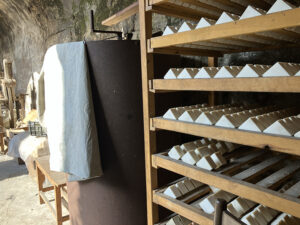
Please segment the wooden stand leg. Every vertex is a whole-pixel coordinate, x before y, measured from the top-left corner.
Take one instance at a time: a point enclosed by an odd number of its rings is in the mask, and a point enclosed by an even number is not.
[[[43,199],[40,194],[40,193],[43,189],[43,182],[45,181],[45,177],[41,171],[40,170],[38,166],[37,167],[36,169],[37,173],[38,189],[39,198],[40,202],[40,204],[45,204],[44,200]]]
[[[56,215],[57,225],[62,225],[62,210],[61,195],[61,191],[60,187],[56,187],[55,185],[54,189],[55,193],[55,199]]]
[[[1,151],[4,152],[5,151],[4,144],[4,133],[1,132],[0,135],[0,140],[1,144],[0,142],[1,146]]]
[[[217,66],[218,62],[218,58],[216,57],[208,57],[208,65],[209,67],[213,67]],[[214,106],[215,104],[215,92],[209,92],[209,97],[208,102],[210,106]]]

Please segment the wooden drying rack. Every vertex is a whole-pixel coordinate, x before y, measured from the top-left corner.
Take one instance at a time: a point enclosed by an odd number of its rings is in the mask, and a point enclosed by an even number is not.
[[[153,13],[157,13],[196,21],[203,17],[217,19],[223,11],[241,15],[248,5],[267,10],[271,5],[269,0],[223,0],[213,1],[191,0],[139,0],[139,1],[104,21],[103,25],[113,25],[139,12],[143,97],[145,156],[147,204],[148,225],[153,225],[159,223],[158,210],[158,205],[162,206],[199,224],[213,224],[213,217],[191,206],[184,201],[171,199],[164,195],[158,185],[157,169],[162,168],[176,173],[222,189],[295,216],[300,217],[300,200],[279,194],[275,191],[255,185],[246,181],[237,180],[225,175],[215,172],[207,171],[167,157],[165,153],[156,154],[156,132],[161,129],[199,136],[212,138],[260,148],[266,148],[272,151],[277,151],[300,156],[300,143],[299,139],[214,127],[157,118],[155,112],[155,93],[170,91],[210,91],[208,103],[214,105],[214,91],[259,92],[273,92],[300,93],[300,77],[245,78],[223,79],[209,79],[171,80],[155,79],[153,53],[202,56],[208,56],[208,66],[217,66],[217,57],[230,53],[261,50],[278,49],[285,47],[299,46],[300,34],[291,32],[285,29],[300,26],[300,8],[213,26],[159,37],[152,37],[152,19]],[[275,35],[271,37],[261,36],[260,32],[270,32]],[[253,41],[240,39],[246,36],[251,36]],[[280,40],[281,34],[290,40]],[[235,41],[239,39],[239,44]]]

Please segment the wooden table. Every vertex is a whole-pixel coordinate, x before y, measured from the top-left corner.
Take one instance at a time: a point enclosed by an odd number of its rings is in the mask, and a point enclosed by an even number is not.
[[[47,204],[57,221],[57,225],[63,225],[61,224],[69,219],[69,215],[63,216],[62,213],[62,204],[68,211],[68,201],[66,185],[67,180],[67,176],[65,173],[59,172],[50,171],[49,156],[44,156],[36,159],[36,167],[37,173],[38,185],[40,204]],[[54,190],[55,196],[55,208],[51,205],[50,200],[46,197],[45,192],[52,191],[50,190]],[[43,184],[46,177],[53,186],[47,187],[43,187]]]

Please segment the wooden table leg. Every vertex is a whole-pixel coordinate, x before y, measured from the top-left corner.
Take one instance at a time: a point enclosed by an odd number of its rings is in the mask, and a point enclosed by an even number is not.
[[[37,165],[36,169],[37,173],[38,188],[38,192],[40,203],[40,204],[44,204],[45,203],[43,199],[40,194],[41,191],[43,191],[43,184],[45,180],[45,176],[41,171]]]
[[[56,215],[57,225],[62,225],[62,210],[61,195],[61,191],[60,187],[56,187],[55,185],[54,189],[55,193],[55,199]]]
[[[5,151],[4,144],[4,133],[2,132],[0,132],[0,137],[1,147],[1,151],[4,152]]]

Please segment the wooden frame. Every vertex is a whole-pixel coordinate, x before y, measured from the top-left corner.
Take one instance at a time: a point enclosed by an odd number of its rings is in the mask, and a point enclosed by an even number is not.
[[[193,20],[199,20],[203,15],[215,19],[224,11],[241,15],[248,5],[266,9],[270,7],[270,1],[264,0],[219,0],[210,2],[206,0],[178,0],[182,2],[208,9],[209,13],[205,11],[190,9],[188,5],[180,6],[169,0],[139,0],[138,2],[120,12],[103,22],[106,25],[112,25],[130,16],[133,12],[137,13],[137,4],[139,9],[141,52],[142,81],[144,122],[145,156],[147,203],[147,225],[153,225],[159,223],[158,212],[158,205],[162,206],[200,224],[214,224],[213,217],[191,207],[187,203],[166,197],[158,187],[157,169],[162,168],[176,173],[222,189],[295,216],[300,216],[300,200],[242,180],[238,180],[224,174],[204,170],[170,159],[163,154],[156,154],[156,132],[161,129],[217,139],[261,148],[268,147],[269,149],[290,154],[299,155],[300,139],[276,136],[238,130],[173,121],[155,117],[155,96],[156,92],[175,91],[210,91],[208,102],[210,106],[215,104],[215,91],[264,92],[300,93],[300,79],[295,77],[253,78],[215,79],[169,80],[154,79],[153,66],[154,68],[153,54],[164,54],[208,56],[208,66],[217,66],[217,57],[227,53],[273,49],[282,47],[299,46],[299,41],[283,41],[277,38],[260,36],[260,32],[273,32],[286,35],[297,40],[300,35],[285,30],[285,28],[300,26],[300,12],[299,8],[214,26],[160,37],[152,38],[152,13],[158,13]],[[253,37],[251,41],[238,38],[245,35]],[[225,173],[230,173],[237,168],[229,168]],[[266,41],[261,43],[255,38]],[[249,158],[247,162],[252,162],[253,158]],[[236,40],[240,42],[228,43]]]
[[[47,204],[51,212],[55,218],[58,225],[62,225],[64,222],[69,220],[69,215],[63,216],[62,213],[62,204],[68,211],[68,202],[66,186],[67,179],[66,174],[57,172],[50,171],[49,160],[49,156],[45,156],[37,159],[36,162],[37,179],[38,185],[38,192],[40,204]],[[51,205],[51,200],[49,200],[45,194],[45,192],[51,191],[54,190],[55,200],[55,208]],[[43,184],[46,178],[48,179],[52,186],[44,188]]]

